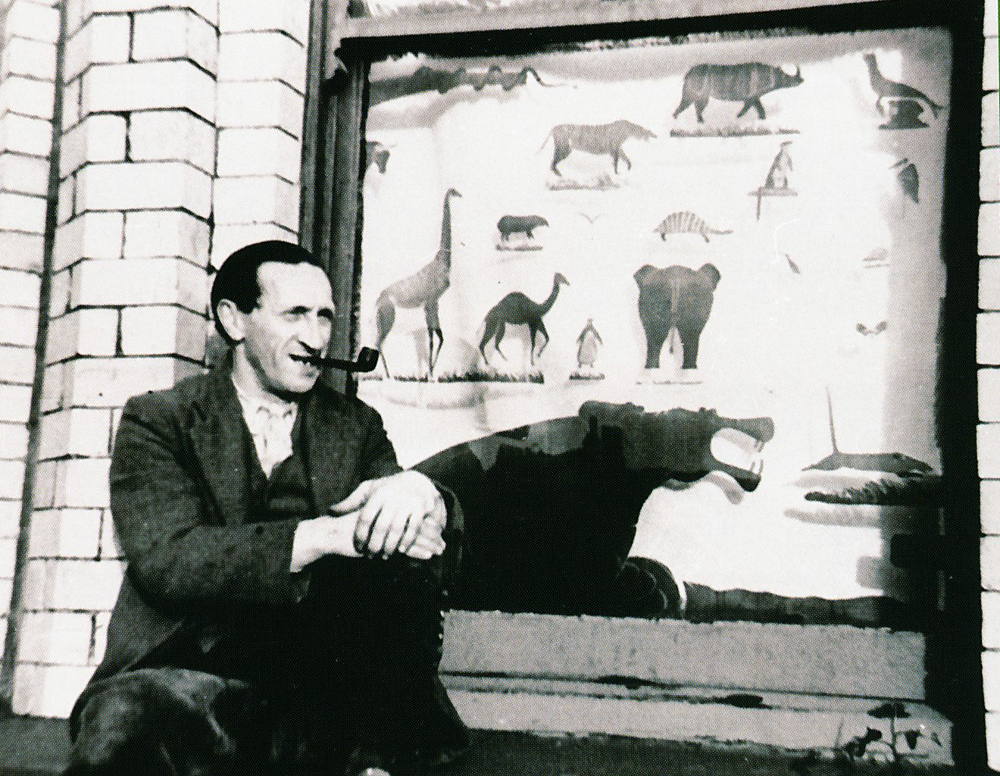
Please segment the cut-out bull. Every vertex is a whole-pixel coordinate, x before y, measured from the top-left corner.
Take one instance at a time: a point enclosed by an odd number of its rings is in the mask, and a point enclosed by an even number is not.
[[[742,117],[751,107],[755,108],[761,121],[766,117],[765,110],[760,100],[762,96],[777,89],[795,87],[803,82],[800,70],[797,66],[794,74],[789,74],[780,68],[757,62],[751,62],[733,65],[701,64],[692,67],[685,75],[680,103],[672,116],[676,118],[693,103],[698,122],[703,123],[703,112],[710,98],[726,101],[736,101],[744,103],[736,118]]]

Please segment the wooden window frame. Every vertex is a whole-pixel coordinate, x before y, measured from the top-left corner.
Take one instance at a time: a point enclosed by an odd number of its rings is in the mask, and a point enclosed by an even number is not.
[[[558,43],[660,36],[682,38],[707,32],[739,34],[748,30],[775,29],[815,33],[931,26],[948,28],[953,40],[952,94],[946,150],[942,256],[947,269],[939,370],[937,425],[945,482],[945,538],[928,550],[927,562],[943,564],[948,580],[942,628],[928,640],[929,699],[939,704],[955,721],[955,758],[958,772],[978,772],[986,762],[981,663],[980,532],[976,437],[977,414],[976,315],[978,309],[977,188],[968,171],[978,169],[982,102],[983,8],[979,0],[945,3],[934,0],[586,0],[571,0],[547,10],[511,8],[486,12],[456,12],[357,19],[348,16],[348,0],[313,0],[303,141],[300,240],[323,260],[333,284],[337,311],[332,348],[336,355],[353,353],[358,343],[358,309],[362,224],[361,180],[369,63],[409,51],[458,56],[525,53]],[[334,386],[353,393],[357,385],[340,373],[328,377]]]

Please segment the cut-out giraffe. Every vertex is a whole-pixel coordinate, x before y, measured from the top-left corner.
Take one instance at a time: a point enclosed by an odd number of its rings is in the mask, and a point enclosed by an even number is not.
[[[462,196],[456,189],[449,189],[444,196],[439,250],[433,259],[414,274],[397,281],[385,288],[378,297],[376,309],[378,340],[377,346],[380,350],[395,321],[396,308],[424,308],[429,341],[428,372],[431,377],[444,340],[438,314],[438,301],[450,285],[451,253],[451,225],[450,198]],[[391,377],[383,350],[382,355],[386,376]],[[435,353],[435,334],[438,340],[437,349]]]

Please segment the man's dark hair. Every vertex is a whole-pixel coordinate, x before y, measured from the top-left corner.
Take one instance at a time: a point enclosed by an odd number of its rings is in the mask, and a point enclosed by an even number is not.
[[[292,264],[307,263],[324,269],[320,262],[307,250],[296,244],[277,240],[269,240],[248,245],[233,252],[223,263],[216,274],[212,286],[210,298],[211,309],[217,331],[227,342],[233,343],[221,324],[217,312],[217,306],[222,299],[230,299],[243,313],[249,313],[257,306],[261,293],[257,271],[262,263],[269,262]]]

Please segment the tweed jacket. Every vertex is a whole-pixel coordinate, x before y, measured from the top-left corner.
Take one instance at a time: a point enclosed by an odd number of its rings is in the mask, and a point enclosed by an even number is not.
[[[111,508],[116,529],[128,566],[109,626],[106,654],[91,683],[131,668],[183,626],[197,635],[222,619],[271,607],[291,606],[301,597],[302,588],[289,570],[294,533],[299,520],[323,514],[329,506],[347,496],[361,481],[401,471],[377,411],[318,383],[300,404],[301,442],[311,488],[314,513],[287,520],[254,522],[246,450],[248,434],[227,365],[181,381],[172,389],[135,396],[126,403],[116,436],[110,474]],[[459,505],[446,493],[451,528]]]

